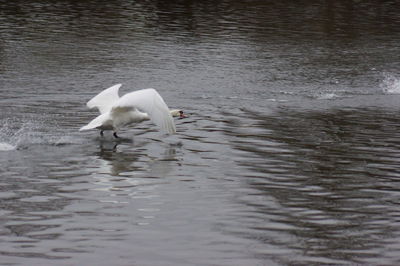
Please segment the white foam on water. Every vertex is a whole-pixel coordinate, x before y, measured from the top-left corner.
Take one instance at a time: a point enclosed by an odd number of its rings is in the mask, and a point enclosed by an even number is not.
[[[332,100],[340,98],[343,98],[344,96],[340,94],[338,94],[334,92],[316,92],[309,96],[311,97],[318,100]]]
[[[12,132],[13,130],[12,126],[13,122],[9,119],[5,119],[1,121],[0,134],[0,151],[8,151],[17,149],[17,144],[16,146],[15,138],[11,137],[13,136]]]
[[[15,150],[17,147],[7,143],[0,142],[0,151],[8,151]]]
[[[323,93],[319,95],[318,94],[317,99],[322,100],[331,100],[337,98],[341,97],[340,96],[334,93]]]
[[[396,77],[392,74],[388,73],[384,73],[383,75],[384,77],[380,85],[380,87],[383,93],[388,94],[400,94],[400,79]]]

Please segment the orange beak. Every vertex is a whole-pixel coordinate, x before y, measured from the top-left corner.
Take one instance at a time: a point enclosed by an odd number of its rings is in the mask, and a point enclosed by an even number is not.
[[[183,112],[183,111],[178,112],[180,113],[179,119],[187,118],[187,117]]]

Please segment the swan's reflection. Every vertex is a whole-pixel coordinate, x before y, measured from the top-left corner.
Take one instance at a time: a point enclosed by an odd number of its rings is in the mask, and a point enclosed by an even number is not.
[[[99,160],[99,173],[111,176],[136,176],[158,178],[163,178],[170,172],[172,167],[171,162],[178,161],[176,157],[176,146],[169,144],[151,140],[135,144],[132,139],[123,139],[116,141],[100,141],[99,150],[96,155]]]
[[[113,176],[117,176],[122,173],[136,170],[135,163],[138,159],[139,153],[127,153],[118,151],[118,146],[124,143],[133,144],[133,140],[129,139],[125,139],[117,141],[107,141],[101,140],[99,146],[99,150],[97,154],[99,160],[100,166],[100,173],[107,173]]]
[[[136,223],[143,225],[150,223],[151,219],[155,217],[164,201],[159,188],[169,181],[168,177],[177,165],[177,151],[175,146],[165,143],[152,140],[146,140],[138,143],[131,141],[113,141],[109,142],[105,141],[100,142],[99,149],[96,153],[96,159],[97,169],[92,175],[94,187],[91,190],[100,193],[95,197],[105,209],[119,213],[121,208],[126,210],[122,213],[130,213]],[[108,208],[111,203],[112,209]]]

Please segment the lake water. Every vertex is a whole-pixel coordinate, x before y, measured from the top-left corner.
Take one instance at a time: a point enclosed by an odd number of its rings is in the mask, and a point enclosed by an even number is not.
[[[121,1],[0,1],[0,265],[363,265],[400,265],[400,18],[398,1]],[[115,140],[108,131],[102,139],[98,131],[78,132],[79,128],[95,117],[97,112],[86,108],[85,103],[101,90],[122,82],[121,94],[147,87],[157,88],[170,108],[182,108],[190,117],[176,121],[177,135],[167,136],[150,123],[143,123],[119,132],[122,140]]]

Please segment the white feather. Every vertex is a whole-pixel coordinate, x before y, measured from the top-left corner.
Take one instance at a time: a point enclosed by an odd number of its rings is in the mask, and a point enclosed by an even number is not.
[[[92,108],[98,108],[101,114],[102,114],[106,113],[110,111],[112,107],[119,99],[118,91],[122,84],[117,84],[105,90],[104,90],[87,102],[87,107],[91,109]]]
[[[109,113],[105,113],[98,116],[90,122],[85,126],[82,127],[78,130],[81,131],[88,130],[98,128],[104,130],[112,130],[113,128],[113,122],[110,118],[110,117]]]
[[[132,113],[138,112],[134,109],[138,109],[143,112],[147,113],[148,117],[151,121],[162,129],[166,131],[171,134],[176,133],[175,125],[171,114],[168,107],[162,98],[155,89],[150,88],[133,92],[126,94],[117,101],[111,109],[111,117],[114,119],[121,115],[121,113],[128,112]],[[140,112],[136,115],[140,116]]]

